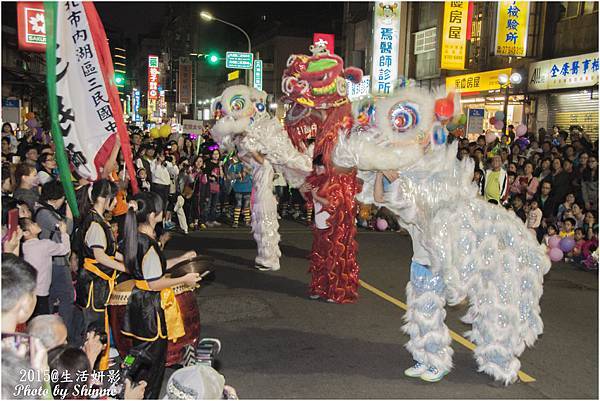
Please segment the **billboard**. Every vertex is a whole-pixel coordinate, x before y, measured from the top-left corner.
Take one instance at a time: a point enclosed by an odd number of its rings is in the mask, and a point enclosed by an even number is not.
[[[159,76],[160,72],[159,67],[158,56],[154,55],[148,55],[148,100],[157,100],[159,96],[158,88]]]
[[[192,65],[191,61],[187,58],[179,58],[179,69],[177,86],[178,103],[191,104],[192,102]]]
[[[372,72],[371,78],[372,84],[372,91],[374,95],[389,95],[393,90],[394,84],[398,76],[398,63],[399,41],[400,19],[400,2],[392,2],[387,1],[374,3],[374,16]]]
[[[469,1],[446,1],[444,5],[444,15],[442,35],[441,60],[441,68],[448,70],[465,70],[466,52],[467,30],[469,20]]]
[[[44,7],[42,2],[17,2],[18,46],[19,50],[37,52],[45,52],[46,48],[46,35],[45,14]]]
[[[498,4],[494,53],[499,56],[510,56],[525,57],[526,53],[529,17],[529,1],[500,1]]]

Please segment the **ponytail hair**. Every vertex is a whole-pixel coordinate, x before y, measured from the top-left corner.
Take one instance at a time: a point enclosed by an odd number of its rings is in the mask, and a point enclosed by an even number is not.
[[[157,194],[153,192],[140,192],[133,199],[137,204],[137,211],[130,206],[126,215],[124,227],[124,264],[126,268],[130,273],[134,271],[137,265],[138,243],[138,223],[147,223],[149,215],[155,212],[155,216],[163,211],[163,202],[161,197]]]
[[[118,191],[117,185],[113,182],[106,179],[100,179],[92,184],[88,184],[79,188],[77,196],[77,201],[80,211],[83,216],[87,215],[91,210],[93,206],[99,198],[104,198],[110,201],[115,198]]]

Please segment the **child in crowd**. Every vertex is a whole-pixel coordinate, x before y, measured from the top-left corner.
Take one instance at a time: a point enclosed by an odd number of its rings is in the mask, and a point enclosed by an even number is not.
[[[574,234],[575,246],[571,252],[567,253],[566,258],[565,256],[565,261],[569,261],[571,260],[578,263],[582,261],[582,248],[586,241],[584,234],[583,229],[579,228],[575,228]]]
[[[49,239],[44,239],[40,240],[38,237],[42,230],[39,225],[29,218],[20,218],[19,225],[23,233],[24,242],[23,245],[23,254],[24,260],[33,266],[37,272],[37,277],[35,293],[37,299],[37,303],[34,311],[32,317],[39,315],[50,313],[49,298],[49,293],[52,277],[52,256],[63,256],[70,253],[70,239],[67,231],[67,227],[66,223],[62,221],[57,224],[57,228],[60,232],[61,236],[61,242],[57,243]]]
[[[526,222],[527,228],[531,230],[537,236],[537,230],[540,226],[543,215],[542,211],[538,208],[538,203],[535,199],[530,202],[530,209],[528,213]]]
[[[561,230],[559,234],[561,238],[570,237],[574,237],[575,232],[574,232],[576,221],[575,223],[575,219],[571,218],[567,218],[563,221],[563,225]]]
[[[142,192],[145,192],[150,191],[151,185],[149,181],[148,182],[147,174],[146,170],[143,168],[139,168],[137,171],[137,178],[139,190]]]
[[[546,233],[543,238],[543,243],[547,246],[549,246],[549,239],[554,236],[558,234],[557,228],[555,225],[551,224],[547,226]]]

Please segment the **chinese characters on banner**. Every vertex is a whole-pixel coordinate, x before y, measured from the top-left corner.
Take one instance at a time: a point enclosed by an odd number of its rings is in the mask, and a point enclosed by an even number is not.
[[[598,52],[581,55],[561,58],[542,61],[530,64],[528,86],[530,91],[534,91],[580,87],[587,87],[597,85],[599,81],[599,61]]]
[[[529,17],[529,1],[502,1],[498,3],[495,48],[495,54],[501,56],[508,56],[525,57],[527,50],[527,41]]]
[[[446,80],[446,88],[448,92],[453,91],[459,93],[477,92],[501,89],[501,87],[498,81],[498,76],[501,74],[511,75],[512,69],[508,68],[506,69],[502,69],[478,73],[447,77]]]
[[[334,54],[334,46],[335,34],[315,33],[313,35],[313,44],[317,46],[322,46],[326,48],[329,52],[330,54]]]
[[[444,5],[444,18],[442,36],[441,63],[441,68],[448,70],[465,70],[467,30],[467,27],[470,22],[468,17],[469,15],[469,1],[446,1]]]
[[[259,90],[262,90],[263,86],[263,61],[261,60],[254,60],[253,79],[253,87]]]
[[[400,30],[400,2],[386,2],[374,2],[374,16],[372,72],[371,78],[372,82],[372,92],[376,95],[387,95],[392,93],[395,81],[397,80],[398,74],[399,28]]]
[[[18,37],[18,46],[21,51],[44,52],[46,48],[46,34],[45,13],[43,3],[39,2],[17,2]]]
[[[177,86],[178,103],[191,104],[192,102],[192,66],[191,61],[187,58],[179,58],[178,88]]]
[[[103,165],[106,160],[100,160],[103,146],[110,152],[116,138],[117,126],[109,99],[107,86],[94,43],[88,18],[83,2],[58,3],[56,44],[56,88],[60,131],[62,132],[65,148],[70,160],[79,174],[87,179],[96,180],[99,174],[97,167]]]

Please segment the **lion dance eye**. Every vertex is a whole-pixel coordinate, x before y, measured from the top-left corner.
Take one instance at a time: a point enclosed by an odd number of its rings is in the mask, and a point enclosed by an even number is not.
[[[257,111],[261,112],[265,111],[265,105],[262,103],[260,102],[256,104],[256,107]]]
[[[241,95],[234,95],[230,101],[230,109],[233,111],[239,111],[244,109],[246,102],[245,98]]]
[[[396,103],[390,110],[389,116],[393,129],[399,133],[404,133],[416,127],[419,123],[420,117],[418,109],[417,111],[417,106],[407,102]]]

